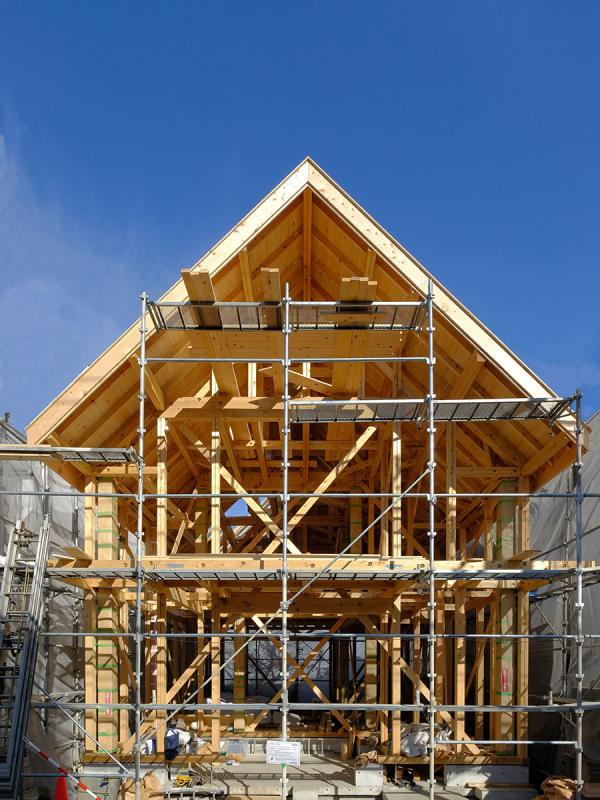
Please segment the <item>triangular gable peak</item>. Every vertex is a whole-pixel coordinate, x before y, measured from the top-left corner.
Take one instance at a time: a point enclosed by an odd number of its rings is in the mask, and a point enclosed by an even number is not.
[[[287,282],[295,299],[338,299],[342,278],[362,275],[377,281],[376,299],[393,301],[425,296],[430,278],[434,285],[434,312],[444,359],[439,366],[438,396],[465,397],[465,389],[456,394],[465,373],[473,377],[467,389],[472,388],[478,374],[480,382],[476,396],[507,397],[550,397],[553,392],[314,162],[307,158],[190,269],[194,272],[208,272],[218,301],[259,300],[263,298],[263,268],[277,268],[281,285]],[[134,443],[136,426],[136,354],[139,349],[139,320],[71,383],[27,428],[29,442],[95,446],[119,446]],[[183,372],[175,365],[160,367],[160,380],[151,381],[149,392],[158,411],[192,383],[197,389],[206,375],[200,370]],[[500,452],[502,458],[522,463],[532,458],[531,447],[543,450],[551,459],[553,447],[542,436],[538,442],[518,436]],[[167,344],[153,333],[152,323],[148,319],[149,347],[157,355],[185,354],[189,345],[184,335],[170,337]],[[160,299],[181,302],[189,299],[185,283],[180,278]]]

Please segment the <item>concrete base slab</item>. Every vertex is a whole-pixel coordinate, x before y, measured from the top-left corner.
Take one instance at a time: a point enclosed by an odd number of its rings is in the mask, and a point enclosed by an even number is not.
[[[529,767],[520,765],[483,764],[481,765],[457,764],[444,766],[444,784],[446,788],[451,789],[473,786],[479,784],[494,784],[498,785],[511,784],[529,784]]]
[[[539,794],[532,786],[519,786],[510,784],[504,785],[492,785],[473,788],[473,796],[480,800],[531,800]]]

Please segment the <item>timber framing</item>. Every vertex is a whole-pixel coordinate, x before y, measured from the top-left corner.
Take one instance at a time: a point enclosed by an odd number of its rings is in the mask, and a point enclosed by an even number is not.
[[[364,731],[377,734],[382,762],[429,764],[432,783],[436,763],[517,763],[526,757],[527,679],[528,594],[550,583],[569,586],[595,571],[594,563],[544,560],[529,548],[529,497],[565,467],[579,460],[585,443],[578,398],[559,398],[310,159],[304,161],[155,303],[143,296],[141,317],[28,426],[28,450],[57,468],[86,499],[84,546],[49,561],[48,578],[79,587],[85,594],[85,694],[86,762],[103,760],[92,738],[101,733],[124,764],[136,758],[138,780],[143,742],[156,739],[156,759],[164,758],[164,732],[172,715],[196,722],[206,743],[197,760],[217,759],[224,737],[339,737],[349,758]],[[456,743],[412,760],[402,752],[407,724],[427,721],[434,736],[447,725]],[[267,675],[250,644],[267,645],[285,677]],[[312,667],[327,654],[329,689],[313,678]],[[250,702],[249,676],[270,693],[264,702]],[[310,703],[290,702],[301,683],[311,694]],[[105,642],[106,659],[95,659],[98,643]],[[223,700],[230,683],[233,706]],[[303,642],[294,656],[289,641]],[[469,705],[483,708],[468,716]]]

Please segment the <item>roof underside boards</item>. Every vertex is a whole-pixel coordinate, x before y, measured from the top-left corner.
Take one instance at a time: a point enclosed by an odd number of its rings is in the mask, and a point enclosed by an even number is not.
[[[307,159],[192,268],[192,273],[206,276],[218,302],[274,300],[268,282],[288,283],[294,300],[339,301],[344,278],[368,278],[362,286],[378,302],[419,301],[426,293],[430,274],[330,179],[313,161]],[[77,447],[128,447],[136,443],[138,422],[139,334],[137,321],[28,426],[28,442]],[[437,399],[555,397],[554,393],[433,278],[436,359],[435,382]],[[570,420],[553,425],[547,420],[510,421],[496,420],[473,425],[457,422],[458,491],[482,491],[497,486],[498,476],[529,475],[532,488],[540,486],[574,459]],[[237,363],[230,374],[229,395],[281,397],[280,372],[268,359],[282,358],[282,334],[276,330],[157,330],[148,315],[147,356],[209,357],[213,354],[258,360],[256,378],[250,377],[247,363]],[[362,367],[313,363],[308,378],[299,362],[292,366],[293,397],[424,398],[428,379],[423,362],[403,363],[400,370],[387,363],[369,363]],[[396,330],[350,331],[335,329],[294,331],[290,341],[291,358],[323,358],[334,355],[397,356],[426,356],[426,336]],[[222,461],[229,470],[243,476],[244,489],[281,491],[281,441],[278,421],[259,421],[262,446],[258,454],[254,426],[227,421],[230,440]],[[300,425],[293,426],[290,491],[305,491],[327,474],[365,427],[361,424],[323,422],[312,424],[308,447]],[[181,398],[208,397],[211,393],[209,364],[150,363],[146,422],[148,465],[156,464],[156,418]],[[210,441],[210,421],[186,419],[176,447],[169,445],[169,492],[208,488],[209,471],[200,459],[195,475],[189,469],[189,453],[196,453],[193,440]],[[407,484],[422,468],[425,431],[412,423],[403,423],[403,485]],[[331,490],[347,490],[357,483],[362,459],[377,449],[384,436],[379,429]],[[185,302],[190,298],[181,279],[164,294],[162,301]],[[437,457],[440,491],[444,491],[445,446],[441,440]],[[263,273],[265,269],[278,270],[277,279]],[[68,477],[76,484],[78,474],[73,467]]]

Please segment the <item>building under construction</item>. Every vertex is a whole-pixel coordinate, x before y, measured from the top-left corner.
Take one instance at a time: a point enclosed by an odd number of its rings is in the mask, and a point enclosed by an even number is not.
[[[584,780],[584,716],[596,707],[585,695],[584,655],[596,636],[584,627],[583,598],[598,574],[593,559],[584,560],[584,504],[596,500],[584,489],[581,465],[588,441],[578,394],[560,398],[524,364],[312,161],[305,160],[159,299],[141,296],[141,317],[27,426],[27,443],[2,444],[2,459],[43,462],[69,484],[58,494],[76,500],[76,540],[48,549],[49,516],[33,531],[17,524],[9,530],[0,607],[3,628],[0,781],[8,798],[31,786],[43,771],[85,783],[93,796],[232,796],[368,796],[413,791],[445,792],[486,782],[525,784],[531,752],[564,750],[579,792]],[[530,651],[541,642],[568,652],[569,696],[530,695]],[[48,649],[69,646],[77,679],[69,693],[47,684],[41,693],[32,673],[40,638]],[[567,502],[572,506],[571,545],[545,554],[543,528],[531,539],[531,507]],[[568,624],[557,630],[530,626],[530,606],[547,593],[569,599]],[[68,590],[82,609],[71,624],[41,625],[45,595]],[[72,750],[66,763],[35,740],[30,718],[36,714],[47,734],[67,728]],[[567,719],[558,735],[554,725],[537,725],[532,739],[530,715]],[[18,491],[47,502],[53,490],[35,485]],[[571,466],[569,485],[539,491]],[[3,485],[4,497],[19,494]]]

